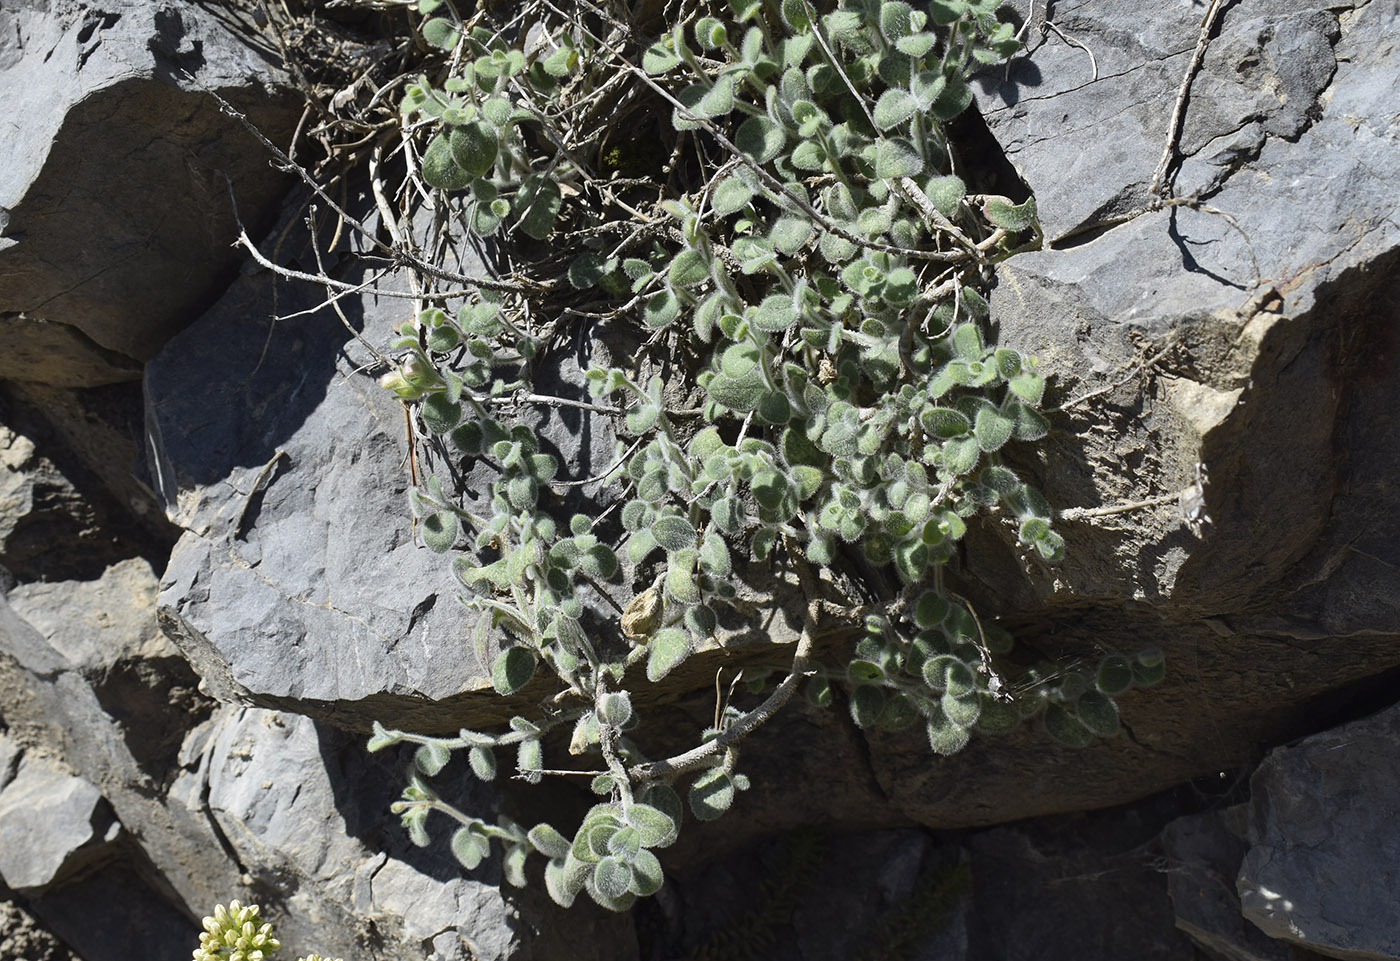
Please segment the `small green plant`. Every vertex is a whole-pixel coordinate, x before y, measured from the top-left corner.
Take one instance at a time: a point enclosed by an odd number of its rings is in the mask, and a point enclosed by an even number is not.
[[[200,947],[193,951],[193,961],[260,961],[271,956],[282,947],[273,934],[271,924],[261,920],[259,905],[242,905],[237,899],[226,905],[217,905],[214,914],[203,919],[204,930],[200,936]],[[297,961],[331,961],[317,954],[313,954]]]
[[[511,283],[483,280],[465,295],[432,293],[391,345],[401,360],[382,385],[419,409],[423,428],[458,460],[491,466],[495,475],[479,508],[432,475],[409,498],[425,546],[449,554],[471,622],[471,643],[501,695],[522,693],[542,667],[559,681],[532,715],[512,717],[506,730],[430,738],[376,725],[370,748],[418,744],[405,793],[395,807],[415,844],[427,845],[432,812],[456,821],[450,848],[472,870],[500,844],[506,881],[521,886],[531,854],[543,855],[547,890],[565,907],[580,893],[619,911],[663,884],[658,851],[674,841],[688,811],[700,821],[721,817],[750,782],[738,769],[739,743],[805,684],[809,700],[824,707],[842,685],[856,725],[894,731],[919,725],[937,754],[957,753],[976,731],[1002,733],[1037,715],[1056,740],[1077,747],[1118,732],[1117,695],[1162,678],[1162,656],[1155,650],[1007,679],[997,662],[1014,641],[947,586],[944,571],[973,517],[990,514],[1040,563],[1057,563],[1065,550],[1046,499],[1003,458],[1010,444],[1039,441],[1051,427],[1039,409],[1046,383],[1036,358],[991,342],[986,294],[999,262],[1040,241],[1034,200],[970,193],[947,125],[970,105],[969,72],[1015,52],[1014,26],[997,18],[1000,0],[846,0],[822,15],[806,0],[730,0],[731,14],[677,25],[643,50],[622,49],[625,27],[585,0],[578,20],[551,19],[551,4],[530,6],[540,39],[522,50],[482,13],[464,20],[450,3],[420,0],[422,38],[448,57],[439,77],[409,83],[401,105],[409,147],[425,142],[409,182],[431,187],[444,230],[489,239],[518,258]],[[658,683],[716,635],[722,607],[736,605],[749,563],[793,571],[808,599],[808,622],[787,675],[754,710],[725,707],[691,752],[652,761],[639,741],[641,678]],[[545,767],[544,742],[554,731],[567,732],[570,754],[597,756],[591,787],[601,798],[574,832],[471,817],[437,795],[428,781],[460,750],[480,779],[494,780],[503,753],[528,783],[562,772]],[[654,358],[586,370],[590,401],[538,394],[535,377],[560,325],[602,319],[632,322],[694,376],[690,389],[663,381]],[[595,478],[564,478],[526,416],[538,405],[572,406],[615,418],[618,434],[614,464]],[[859,642],[844,665],[812,662],[821,567],[892,572],[897,585],[874,603],[842,599],[861,613]],[[624,91],[663,106],[676,141],[670,165],[652,178],[618,179],[630,160],[602,138],[598,108]],[[618,491],[621,542],[590,514],[560,512],[563,485],[610,484]],[[745,674],[754,694],[765,691],[769,670]],[[540,323],[540,302],[554,303],[555,319]],[[617,616],[602,621],[600,598]]]

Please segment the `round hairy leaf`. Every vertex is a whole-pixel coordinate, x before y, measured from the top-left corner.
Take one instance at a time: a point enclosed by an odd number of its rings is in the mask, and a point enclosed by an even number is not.
[[[695,285],[706,279],[709,269],[709,265],[705,257],[700,251],[688,248],[677,254],[668,271],[668,282],[675,287],[686,287]]]
[[[653,404],[644,403],[628,413],[626,418],[627,430],[633,434],[640,435],[651,429],[656,423],[660,414],[660,408]]]
[[[553,858],[546,864],[545,873],[546,889],[555,903],[565,908],[570,907],[584,886],[584,879],[588,871],[588,865],[569,855],[563,859]]]
[[[931,749],[940,756],[949,756],[956,753],[966,746],[970,738],[969,730],[957,724],[945,715],[940,707],[935,706],[928,719],[927,732]]]
[[[1047,706],[1045,716],[1046,729],[1054,739],[1067,746],[1079,748],[1086,747],[1092,740],[1092,734],[1081,721],[1059,704],[1051,702]]]
[[[671,515],[658,518],[652,525],[651,531],[657,542],[669,553],[696,546],[696,530],[689,520],[678,516]]]
[[[673,554],[665,579],[666,592],[676,599],[687,604],[698,603],[701,599],[699,587],[695,577],[695,567],[697,553],[693,548]]]
[[[874,112],[875,126],[883,132],[908,120],[919,109],[915,99],[907,90],[893,88],[885,91],[878,100]]]
[[[1035,546],[1037,551],[1046,562],[1056,563],[1063,559],[1065,545],[1063,537],[1052,530],[1036,541]]]
[[[489,123],[474,121],[467,124],[451,128],[448,137],[453,159],[458,166],[474,178],[483,176],[494,166],[499,143],[495,129]]]
[[[847,669],[847,676],[851,683],[856,685],[873,684],[884,679],[885,673],[881,667],[872,661],[860,659],[855,659],[850,662]]]
[[[538,852],[551,859],[562,859],[568,856],[571,842],[550,825],[546,823],[541,823],[530,830],[527,835],[530,842]]]
[[[447,136],[440,133],[431,140],[423,155],[421,162],[421,170],[424,181],[433,187],[444,190],[458,190],[466,188],[471,182],[473,176],[455,162]]]
[[[1036,223],[1036,210],[1034,198],[1029,198],[1021,205],[1014,205],[1007,198],[996,196],[987,197],[983,204],[983,211],[988,220],[997,226],[1014,232],[1030,229]]]
[[[526,845],[520,844],[508,845],[503,853],[502,864],[503,881],[512,886],[523,888],[526,884],[525,865],[531,849]]]
[[[650,896],[658,891],[664,882],[664,874],[658,858],[650,851],[643,849],[631,860],[630,869],[632,874],[629,889],[630,893],[642,897]]]
[[[1023,543],[1031,544],[1047,536],[1050,532],[1050,527],[1048,521],[1042,518],[1030,517],[1022,521],[1019,530],[1019,537]]]
[[[460,36],[460,31],[452,21],[441,17],[435,17],[423,22],[421,29],[423,39],[429,44],[443,50],[450,51],[455,48]]]
[[[945,620],[949,612],[949,605],[946,599],[936,592],[928,591],[921,595],[916,605],[914,613],[914,619],[917,626],[922,629],[929,629],[937,626]]]
[[[489,843],[486,838],[474,834],[466,827],[462,827],[455,832],[451,841],[451,849],[453,854],[462,865],[468,870],[474,870],[489,853]]]
[[[712,530],[706,534],[700,548],[700,563],[708,573],[721,577],[727,577],[731,572],[732,568],[730,556],[727,546],[720,535]]]
[[[934,119],[945,122],[953,120],[972,102],[973,92],[970,86],[959,78],[947,79],[947,85],[934,102],[930,111]]]
[[[675,320],[680,310],[680,301],[676,294],[671,288],[667,287],[655,294],[647,301],[644,312],[644,318],[647,324],[654,328],[663,327]]]
[[[510,695],[532,680],[536,666],[535,655],[528,649],[518,646],[512,646],[502,651],[493,662],[492,671],[492,682],[495,689],[499,694]]]
[[[655,807],[642,802],[625,809],[623,818],[639,833],[642,846],[648,848],[665,847],[674,841],[678,833],[677,825],[671,815]]]
[[[720,768],[711,768],[703,773],[693,782],[689,794],[689,802],[692,811],[698,820],[709,821],[717,819],[727,811],[733,802],[735,791],[733,780]]]
[[[945,468],[953,474],[966,474],[976,467],[981,454],[980,445],[974,436],[969,438],[949,440],[944,444],[942,449]]]
[[[781,332],[796,323],[800,315],[793,303],[792,296],[779,294],[767,297],[753,310],[749,318],[753,327],[766,332]]]
[[[933,205],[945,216],[950,218],[954,216],[962,199],[966,194],[966,187],[963,181],[954,175],[931,177],[923,191]]]
[[[753,197],[753,188],[737,175],[731,175],[717,185],[711,199],[711,208],[721,217],[730,215],[744,208]]]
[[[770,161],[780,153],[786,140],[784,129],[766,117],[754,115],[743,122],[735,133],[734,144],[754,161],[761,164]]]
[[[496,773],[496,761],[494,753],[488,748],[481,746],[474,746],[469,750],[468,757],[470,767],[477,777],[483,781],[493,781]]]
[[[1154,686],[1162,681],[1165,676],[1165,662],[1159,659],[1152,663],[1143,663],[1143,657],[1140,653],[1133,665],[1134,683],[1139,686],[1146,687]]]
[[[705,386],[711,399],[727,408],[739,412],[747,412],[755,409],[767,390],[759,373],[755,370],[738,379],[721,374],[716,376]]]
[[[1006,411],[1014,420],[1013,434],[1016,439],[1023,441],[1034,441],[1043,438],[1049,431],[1049,421],[1037,411],[1025,404],[1013,402],[1006,405]]]
[[[975,727],[980,731],[990,733],[1004,733],[1014,730],[1022,720],[1021,714],[1014,702],[1007,700],[999,700],[989,695],[983,694],[981,712]]]
[[[602,580],[610,579],[616,572],[618,568],[618,561],[615,553],[605,544],[596,544],[591,547],[581,556],[579,565],[585,574],[591,577]]]
[[[758,415],[767,423],[778,425],[786,424],[791,418],[791,404],[786,395],[780,392],[773,391],[764,394],[761,398],[757,407]]]
[[[423,518],[422,533],[424,544],[431,550],[438,553],[443,553],[451,549],[457,538],[459,527],[458,518],[454,513],[447,511],[438,511]]]
[[[647,847],[667,847],[674,841],[684,817],[684,805],[678,793],[671,786],[664,783],[655,783],[640,798],[642,804],[658,810],[670,820],[673,832],[668,838],[654,843],[647,843]],[[632,825],[642,832],[644,840],[649,836],[649,829],[636,821]]]
[[[910,142],[902,138],[894,138],[880,141],[877,146],[875,165],[876,176],[882,179],[893,179],[918,176],[923,170],[923,161],[918,152]]]
[[[646,502],[639,499],[633,499],[624,506],[621,517],[624,529],[630,532],[638,530],[651,523],[652,509]]]
[[[1016,423],[1014,418],[995,407],[988,405],[982,407],[977,411],[974,424],[974,434],[981,450],[989,452],[997,450],[1011,439]]]
[[[607,693],[601,700],[598,710],[598,716],[601,722],[616,727],[621,727],[625,725],[631,720],[633,713],[629,695],[624,691]]]
[[[1016,377],[1021,371],[1022,358],[1017,351],[1007,348],[997,348],[994,353],[994,362],[1001,376],[1009,381]]]
[[[1022,483],[1010,469],[996,465],[991,465],[980,471],[978,479],[981,484],[1000,495],[1008,495],[1020,489]]]
[[[1112,698],[1098,690],[1090,690],[1080,696],[1076,703],[1076,711],[1079,721],[1093,733],[1106,738],[1115,735],[1119,729],[1119,714],[1116,704]]]
[[[422,406],[423,421],[430,431],[436,434],[444,434],[452,430],[460,422],[462,413],[460,403],[449,399],[445,393],[432,393],[424,399]]]
[[[870,685],[862,685],[851,689],[849,707],[852,719],[857,726],[864,729],[876,727],[885,706],[886,695],[881,687]]]
[[[1034,405],[1039,404],[1043,397],[1045,385],[1044,377],[1033,371],[1023,370],[1016,375],[1009,378],[1009,386],[1012,392],[1029,404]]]
[[[1126,691],[1133,683],[1132,663],[1122,654],[1110,654],[1101,661],[1095,682],[1096,689],[1106,695],[1113,696]]]
[[[593,877],[594,884],[598,891],[607,898],[618,898],[627,893],[631,883],[631,869],[620,857],[608,856],[601,859],[595,867]]]
[[[561,203],[562,194],[558,184],[542,173],[535,173],[526,177],[516,195],[512,209],[520,219],[519,228],[529,236],[536,239],[544,239],[550,234]]]
[[[963,661],[951,655],[940,655],[925,662],[922,673],[926,684],[934,691],[948,692],[955,697],[963,697],[975,691],[975,676],[973,670]]]
[[[530,775],[529,772],[537,772],[543,768],[543,752],[541,744],[538,738],[527,738],[520,743],[517,753],[517,768],[520,773],[526,775],[526,779],[534,783],[538,780],[539,774]]]
[[[652,635],[649,645],[649,652],[647,666],[647,678],[654,683],[661,679],[689,655],[691,647],[691,638],[687,631],[677,628],[665,628]]]
[[[800,170],[821,170],[826,160],[826,152],[819,141],[811,140],[803,140],[795,146],[791,156],[792,165]]]
[[[663,73],[677,65],[681,62],[681,58],[664,43],[657,43],[648,48],[644,53],[642,64],[644,71],[653,75]]]
[[[982,708],[982,700],[976,692],[961,696],[956,696],[949,690],[943,694],[940,704],[943,712],[950,721],[964,728],[970,728],[978,721]]]
[[[419,771],[428,776],[434,776],[445,766],[451,755],[450,750],[441,741],[433,740],[421,746],[415,751],[414,762]]]
[[[589,251],[582,254],[571,263],[568,273],[570,284],[577,289],[586,289],[596,285],[610,270],[609,264],[615,265],[615,261],[605,261],[599,253]]]
[[[878,721],[878,725],[881,729],[889,731],[900,731],[905,729],[915,722],[919,717],[919,713],[909,697],[901,693],[895,693],[889,697]]]
[[[796,254],[809,240],[813,231],[812,223],[806,218],[799,216],[786,216],[779,219],[769,231],[769,240],[778,251],[788,255]]]
[[[949,438],[962,436],[972,429],[972,421],[959,411],[952,408],[932,407],[924,410],[920,415],[920,422],[926,431],[938,437]]]

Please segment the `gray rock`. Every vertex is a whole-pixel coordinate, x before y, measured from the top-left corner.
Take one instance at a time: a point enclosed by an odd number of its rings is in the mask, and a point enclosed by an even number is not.
[[[0,791],[13,780],[24,749],[12,739],[0,733]]]
[[[120,859],[56,890],[47,891],[30,902],[31,911],[66,942],[83,961],[129,961],[135,957],[157,961],[187,961],[198,942],[200,928],[141,873],[142,859],[138,853],[126,850]]]
[[[7,595],[13,611],[42,633],[50,646],[75,668],[88,674],[101,674],[120,661],[141,658],[157,660],[179,654],[170,641],[160,632],[153,616],[159,581],[145,558],[134,558],[112,565],[98,580],[37,582],[19,585]]]
[[[107,800],[119,820],[137,837],[144,854],[140,862],[156,865],[156,890],[171,892],[180,900],[179,909],[191,915],[229,897],[238,888],[238,866],[210,853],[221,850],[219,834],[198,799],[166,798],[158,788],[174,772],[143,769],[120,721],[107,713],[92,683],[49,646],[41,634],[14,613],[7,601],[0,600],[0,709],[8,736],[22,745],[62,759],[70,769],[93,785]],[[178,711],[166,716],[164,724],[173,730],[192,723],[188,715]]]
[[[1160,804],[1145,804],[1140,808],[1051,818],[989,830],[971,836],[964,844],[970,854],[975,912],[969,923],[970,959],[996,958],[1000,961],[1113,961],[1124,958],[1193,961],[1199,956],[1190,940],[1175,927],[1166,881],[1146,852],[1160,824]]]
[[[10,888],[22,894],[34,893],[59,883],[103,855],[121,830],[98,787],[30,754],[20,764],[14,779],[0,793],[0,878]]]
[[[60,2],[9,4],[0,16],[0,117],[7,130],[7,163],[0,171],[0,270],[7,279],[0,297],[0,325],[11,348],[0,363],[0,378],[87,387],[139,377],[139,366],[226,280],[236,258],[225,246],[236,234],[224,174],[234,183],[246,222],[264,220],[285,187],[281,175],[269,168],[264,149],[206,93],[218,89],[274,141],[286,139],[301,107],[295,95],[269,88],[278,81],[264,49],[250,42],[251,24],[230,30],[230,20],[196,6],[113,0],[98,4]]]
[[[289,287],[263,271],[242,276],[217,307],[180,335],[146,369],[154,474],[170,518],[186,530],[164,574],[160,604],[163,624],[217,697],[297,710],[362,730],[391,711],[405,727],[454,731],[463,723],[503,723],[511,710],[502,698],[478,698],[465,709],[467,695],[490,688],[487,672],[465,648],[459,588],[444,558],[422,547],[411,528],[406,497],[405,414],[399,401],[377,385],[376,358],[331,314],[268,325],[274,287],[284,314],[320,303],[305,286]],[[545,445],[584,477],[609,465],[615,437],[597,416],[575,410],[545,409],[537,424]],[[341,300],[366,343],[387,344],[390,324],[404,319],[409,300]],[[580,369],[588,360],[569,356],[563,363],[565,383],[542,381],[538,389],[586,398]],[[482,497],[491,474],[481,466],[462,482],[470,501]],[[448,478],[458,466],[421,457],[418,470]],[[480,262],[463,268],[481,273]]]
[[[484,866],[478,877],[468,877],[442,844],[425,852],[409,845],[387,810],[399,790],[397,764],[365,756],[360,740],[318,726],[309,718],[250,708],[226,707],[211,721],[199,768],[183,776],[171,793],[190,796],[207,791],[207,804],[230,848],[229,853],[244,869],[253,894],[243,900],[257,900],[259,890],[273,895],[279,903],[259,902],[272,911],[279,938],[295,950],[350,957],[374,931],[394,959],[423,958],[437,940],[462,941],[472,958],[501,959],[519,956],[516,914],[503,893],[494,865]],[[491,816],[494,798],[468,775],[458,771],[445,785],[445,792],[466,788],[463,804],[479,816]],[[445,818],[431,824],[433,831],[444,843],[452,827]]]
[[[1400,910],[1385,879],[1392,875],[1400,852],[1400,833],[1396,830],[1393,799],[1400,788],[1400,764],[1392,747],[1400,733],[1400,710],[1391,709],[1272,751],[1251,778],[1247,839],[1249,845],[1236,882],[1245,917],[1270,936],[1330,957],[1350,959],[1392,959],[1400,956]]]
[[[1231,829],[1231,812],[1212,811],[1180,818],[1170,823],[1160,837],[1166,863],[1169,891],[1176,916],[1176,926],[1214,956],[1230,961],[1289,961],[1293,956],[1290,946],[1269,937],[1245,920],[1234,884],[1248,845]]]

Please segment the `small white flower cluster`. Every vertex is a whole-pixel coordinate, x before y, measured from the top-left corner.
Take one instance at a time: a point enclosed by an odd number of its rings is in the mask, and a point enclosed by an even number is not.
[[[203,918],[204,933],[200,935],[200,947],[193,952],[193,961],[262,961],[280,948],[280,942],[272,936],[270,923],[260,923],[260,908],[256,905],[243,906],[236,899],[227,906],[218,905],[213,916]]]

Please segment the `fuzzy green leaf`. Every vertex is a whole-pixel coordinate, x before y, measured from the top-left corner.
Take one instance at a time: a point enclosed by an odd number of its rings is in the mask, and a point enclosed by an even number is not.
[[[471,184],[472,176],[455,162],[447,135],[440,133],[429,142],[421,160],[421,171],[424,181],[433,187],[444,190],[462,190]]]
[[[658,518],[652,525],[651,531],[657,542],[670,554],[688,547],[694,548],[697,539],[696,530],[689,520],[682,517],[672,515]]]
[[[642,847],[665,847],[674,841],[678,833],[677,825],[671,816],[656,807],[643,803],[639,803],[625,809],[623,818],[640,833]]]
[[[491,125],[478,121],[451,128],[448,139],[455,164],[474,178],[484,176],[494,165],[499,143],[495,129]]]
[[[904,123],[919,109],[916,100],[908,91],[896,88],[885,90],[877,102],[874,111],[875,126],[880,130],[884,131]]]
[[[1104,737],[1111,737],[1119,732],[1119,714],[1116,704],[1110,696],[1098,690],[1090,690],[1079,697],[1076,703],[1076,711],[1079,721],[1094,734]]]
[[[1015,232],[1031,229],[1036,222],[1036,209],[1034,197],[1029,198],[1021,205],[1014,205],[1006,198],[992,195],[984,200],[983,211],[988,220],[997,226]]]
[[[516,195],[513,207],[520,219],[519,224],[521,230],[534,239],[544,239],[551,233],[561,203],[562,195],[559,185],[542,173],[535,173],[526,177]]]
[[[656,632],[650,639],[647,667],[647,678],[654,683],[660,680],[686,658],[690,652],[692,642],[689,633],[679,628],[665,628]]]
[[[690,807],[697,819],[703,821],[716,820],[731,807],[736,789],[732,780],[721,768],[713,768],[699,775],[692,785],[689,794]]]
[[[452,21],[444,18],[434,17],[424,22],[421,29],[424,40],[429,44],[443,50],[450,51],[454,49],[461,35],[460,30]]]
[[[786,140],[786,134],[782,128],[766,117],[754,116],[744,121],[736,132],[734,142],[738,149],[757,163],[767,163],[780,153]]]
[[[493,663],[491,675],[493,686],[499,694],[508,695],[520,689],[532,679],[536,668],[536,657],[530,650],[519,646],[505,648],[497,657]]]
[[[949,756],[956,753],[966,746],[970,738],[969,730],[955,723],[945,715],[940,707],[935,707],[927,723],[927,732],[931,749],[940,756]]]
[[[717,185],[711,199],[711,208],[721,217],[730,215],[744,208],[753,197],[753,188],[737,175],[731,175]]]
[[[894,138],[880,141],[877,147],[875,162],[875,175],[882,179],[893,179],[918,176],[923,170],[923,160],[913,145],[903,138]]]
[[[690,287],[705,280],[709,272],[709,263],[700,251],[693,249],[684,249],[675,257],[668,271],[668,282],[675,287]]]
[[[995,407],[988,405],[978,409],[975,419],[974,434],[981,449],[988,452],[996,451],[1011,439],[1017,422],[1012,417]]]
[[[458,518],[454,513],[447,511],[440,511],[431,514],[423,519],[422,529],[423,543],[431,550],[437,553],[444,553],[451,549],[457,538],[459,530]]]
[[[1059,704],[1051,702],[1047,706],[1045,716],[1046,729],[1054,739],[1067,746],[1081,748],[1088,746],[1091,742],[1093,735],[1078,718]]]
[[[489,842],[484,838],[472,833],[467,827],[462,827],[455,832],[451,841],[451,849],[453,854],[462,865],[468,870],[475,870],[489,852]]]

